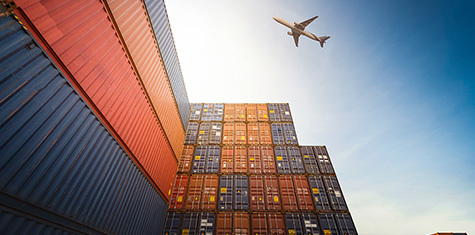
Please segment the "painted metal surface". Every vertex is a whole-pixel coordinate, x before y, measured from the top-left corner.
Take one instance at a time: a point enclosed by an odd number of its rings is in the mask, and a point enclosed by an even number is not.
[[[247,151],[246,147],[242,146],[226,146],[222,148],[221,159],[221,168],[220,172],[225,174],[240,173],[247,173]]]
[[[184,142],[184,144],[195,144],[196,142],[197,137],[198,133],[199,123],[197,122],[191,122],[191,120],[188,124],[186,135]]]
[[[246,134],[246,124],[244,123],[225,123],[223,127],[223,144],[246,144],[247,135]]]
[[[204,104],[198,103],[194,103],[190,104],[190,106],[191,109],[190,114],[189,121],[199,121],[201,117],[201,112],[203,105]]]
[[[166,209],[166,203],[157,190],[127,154],[71,86],[63,75],[33,39],[14,18],[3,13],[0,19],[0,72],[0,151],[2,155],[0,162],[0,175],[1,203],[7,203],[4,197],[11,197],[11,202],[6,206],[21,211],[28,203],[28,214],[58,223],[57,218],[79,224],[101,232],[114,233],[128,233],[132,231],[142,233],[160,233]],[[38,218],[37,223],[42,223]]]
[[[326,187],[327,194],[329,198],[330,203],[333,210],[346,210],[348,209],[341,190],[340,186],[336,177],[337,176],[330,176],[326,175],[322,177],[325,185]]]
[[[266,200],[265,201],[267,210],[272,211],[277,211],[282,209],[281,203],[282,199],[278,182],[278,178],[275,176],[270,176],[266,175],[262,178],[264,178],[264,188]]]
[[[224,109],[224,121],[227,122],[234,122],[235,118],[235,104],[225,104]]]
[[[278,123],[272,123],[271,126],[271,130],[273,142],[273,144],[278,145],[282,145],[286,144],[286,142],[284,138],[284,133],[283,129],[282,124]]]
[[[318,219],[321,227],[321,231],[323,235],[329,234],[334,235],[343,235],[339,233],[336,222],[334,218],[333,213],[319,213],[318,215]]]
[[[221,143],[222,131],[222,123],[216,122],[204,122],[200,124],[198,133],[198,137],[196,143],[205,145],[208,144],[219,144]]]
[[[194,173],[205,173],[209,174],[214,173],[218,173],[219,170],[221,151],[219,146],[199,146],[195,148],[195,152],[191,172]]]
[[[294,125],[291,123],[282,123],[283,131],[284,131],[285,143],[291,145],[296,145],[298,144],[297,137]]]
[[[188,186],[186,199],[186,203],[184,208],[187,210],[199,210],[200,208],[200,203],[202,199],[203,183],[204,179],[204,175],[192,175],[190,178]]]
[[[28,215],[14,213],[16,212],[5,207],[0,207],[0,234],[31,234],[35,233],[40,234],[79,234],[79,231],[72,230],[66,227],[59,225],[51,223],[40,218],[29,217]],[[94,233],[94,231],[87,231],[91,233]]]
[[[303,227],[303,234],[307,234],[318,235],[320,234],[320,229],[318,225],[318,219],[315,213],[302,213],[301,215],[301,219]]]
[[[176,155],[179,156],[184,139],[185,126],[182,121],[171,85],[169,80],[162,60],[159,51],[145,7],[144,3],[140,0],[106,0],[107,4],[117,25],[118,29],[131,56],[130,60],[134,63],[144,88],[150,99],[151,103],[154,107],[166,135]]]
[[[250,122],[256,122],[258,121],[258,117],[257,115],[258,111],[257,108],[257,104],[248,104],[246,105],[247,121]]]
[[[202,235],[210,235],[214,234],[214,232],[216,225],[216,215],[213,213],[208,212],[204,212],[200,214],[200,219],[199,234]]]
[[[288,235],[304,235],[301,221],[300,214],[298,213],[292,213],[288,214],[285,214],[285,218],[287,230],[286,233]]]
[[[313,151],[312,147],[308,146],[301,146],[300,148],[302,155],[302,157],[306,172],[309,174],[319,174],[318,164],[317,159]]]
[[[249,235],[250,231],[250,221],[249,214],[236,212],[233,216],[233,234],[236,235]]]
[[[177,174],[174,181],[173,185],[173,189],[171,192],[171,196],[169,206],[169,210],[178,210],[183,208],[184,206],[185,201],[186,197],[186,190],[188,186],[189,177],[190,176],[181,174]]]
[[[228,235],[233,234],[233,213],[229,212],[226,212],[222,213],[222,212],[217,214],[216,230],[216,234],[219,235]]]
[[[283,146],[278,146],[276,147],[275,148],[275,152],[277,168],[277,172],[280,174],[291,174],[292,172],[290,166],[289,157],[287,152],[287,148]]]
[[[254,174],[272,174],[276,173],[276,166],[274,158],[274,152],[272,147],[264,146],[250,146],[248,149],[248,161],[249,173]]]
[[[185,145],[183,148],[181,156],[179,160],[178,168],[177,172],[184,173],[186,173],[190,172],[192,165],[193,155],[194,151],[194,147],[189,145]]]
[[[271,129],[268,123],[258,123],[259,131],[259,140],[260,144],[267,145],[268,145],[272,144]]]
[[[265,192],[264,180],[264,176],[258,176],[254,175],[249,177],[249,182],[250,204],[250,209],[254,211],[262,211],[266,210],[265,203],[266,199]],[[253,225],[254,227],[254,222]]]
[[[180,227],[181,227],[182,218],[182,214],[178,212],[168,212],[166,217],[164,226],[163,230],[163,234],[166,235],[180,235],[181,233]]]
[[[203,109],[201,119],[203,121],[221,121],[223,120],[224,108],[224,104],[220,103],[211,103],[207,104],[203,104]]]
[[[292,174],[305,174],[305,171],[302,159],[300,153],[300,149],[297,147],[287,147],[288,159],[289,159],[290,167]]]
[[[181,234],[196,235],[200,234],[199,233],[199,228],[201,223],[200,218],[200,213],[194,212],[192,213],[184,213],[183,216],[181,232]]]
[[[325,187],[322,180],[321,176],[308,176],[310,190],[312,194],[314,201],[315,206],[317,210],[330,210],[330,206]]]
[[[290,111],[290,108],[288,103],[280,103],[282,104],[278,104],[279,112],[281,120],[281,121],[286,122],[291,122],[293,121],[292,118]]]
[[[160,51],[161,56],[167,72],[175,98],[176,102],[178,105],[181,118],[183,121],[185,127],[187,125],[189,114],[189,103],[181,69],[174,42],[173,36],[171,30],[165,5],[163,1],[149,0],[144,0],[145,4],[150,20]]]
[[[269,116],[269,120],[272,122],[278,122],[282,121],[281,119],[280,112],[278,106],[278,104],[274,103],[270,103],[269,105],[268,103]]]
[[[234,175],[234,204],[233,206],[235,210],[248,210],[249,208],[249,181],[247,176],[241,175]]]
[[[252,213],[251,216],[251,234],[259,234],[257,235],[264,234],[268,234],[268,224],[267,215],[264,213]]]
[[[26,15],[58,57],[72,75],[71,79],[77,82],[98,108],[134,155],[166,196],[171,187],[170,183],[173,179],[177,164],[176,158],[181,150],[183,137],[168,139],[148,99],[130,62],[106,10],[100,1],[85,0],[75,1],[77,0],[58,1],[20,0],[15,2]],[[173,135],[180,135],[181,130]]]
[[[223,175],[225,176],[220,176],[219,187],[219,194],[218,209],[222,211],[233,210],[234,183],[233,176],[231,175]]]
[[[267,213],[269,230],[269,234],[272,235],[284,235],[285,233],[285,225],[284,216],[280,214],[269,212],[271,213]]]
[[[356,230],[356,228],[352,219],[349,213],[336,213],[335,212],[334,217],[338,226],[339,230],[341,234],[350,235],[356,235],[358,234]]]
[[[259,144],[260,140],[259,135],[259,128],[258,123],[248,123],[247,126],[247,140],[248,144],[253,145]]]
[[[321,173],[326,173],[330,174],[335,173],[327,151],[325,146],[316,146],[314,147],[313,148],[314,152],[317,157],[320,170]]]
[[[298,206],[296,194],[296,190],[294,186],[292,176],[286,175],[282,175],[284,176],[279,176],[278,179],[279,183],[283,209],[287,211],[296,211],[298,210]]]
[[[214,175],[191,175],[188,187],[185,209],[188,210],[207,210],[207,211],[216,209],[217,194],[218,182],[218,176]]]
[[[296,176],[292,176],[294,185],[296,191],[296,195],[298,204],[300,210],[305,211],[307,211],[314,210],[314,206],[313,199],[311,195],[310,190],[307,179],[307,177],[300,175],[294,175]]]
[[[262,121],[265,122],[269,121],[269,116],[268,109],[266,104],[257,104],[258,114],[258,121]]]

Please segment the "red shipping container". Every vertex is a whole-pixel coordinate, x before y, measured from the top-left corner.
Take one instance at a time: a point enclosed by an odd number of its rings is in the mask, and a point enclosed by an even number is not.
[[[249,123],[247,124],[248,138],[248,144],[259,144],[260,140],[259,135],[259,130],[258,123]]]
[[[264,180],[263,176],[251,176],[249,177],[250,205],[250,209],[254,211],[263,211],[266,209],[265,206],[266,205],[265,200],[266,198],[265,193]],[[255,232],[252,233],[255,234]]]
[[[233,220],[233,213],[229,212],[225,213],[218,213],[217,215],[216,230],[216,234],[219,235],[231,235],[233,232],[232,222]]]
[[[174,182],[174,186],[171,194],[169,210],[177,210],[182,209],[185,201],[185,195],[189,177],[186,175],[176,175],[175,181]]]
[[[269,230],[269,234],[272,235],[284,235],[285,233],[285,223],[283,215],[275,213],[267,213]]]
[[[176,155],[179,156],[184,141],[185,133],[184,127],[180,117],[178,107],[162,60],[161,59],[159,49],[152,30],[143,1],[137,0],[133,1],[127,0],[108,0],[107,2],[111,10],[118,27],[137,69],[144,87],[157,113],[161,123]]]
[[[223,141],[222,139],[223,144],[234,144],[234,126],[235,128],[234,123],[225,123],[223,127]]]
[[[256,122],[258,121],[257,116],[257,105],[255,104],[248,104],[246,105],[247,113],[247,121],[252,122]]]
[[[268,113],[268,109],[267,104],[257,104],[258,114],[258,121],[263,121],[265,122],[269,121]]]
[[[201,205],[201,209],[206,211],[215,210],[217,206],[217,191],[219,183],[219,177],[215,175],[204,175],[203,189],[203,193]]]
[[[221,168],[220,172],[225,174],[240,173],[247,173],[247,152],[246,147],[242,146],[226,146],[222,148],[221,155]]]
[[[234,173],[247,173],[247,148],[243,146],[235,146],[234,149]]]
[[[276,168],[274,160],[274,153],[272,147],[262,146],[250,146],[248,154],[249,154],[248,161],[249,169],[249,173],[254,174],[272,174],[276,173]]]
[[[183,172],[188,173],[191,169],[192,165],[192,161],[194,152],[194,147],[189,145],[184,145],[186,146],[183,146],[182,154],[181,155],[178,166],[178,172]]]
[[[257,235],[267,235],[268,233],[268,222],[267,215],[264,213],[252,213],[251,216],[252,233],[250,234]]]
[[[235,104],[235,121],[239,121],[243,122],[246,121],[246,117],[245,104]]]
[[[227,122],[234,122],[235,118],[234,116],[235,114],[235,105],[233,104],[225,104],[224,107],[224,121]]]
[[[313,199],[311,195],[309,185],[306,176],[296,175],[291,177],[293,177],[293,180],[296,191],[296,194],[299,207],[300,210],[304,210],[306,211],[310,210],[314,210]]]
[[[230,174],[234,172],[234,155],[233,146],[226,146],[222,148],[221,155],[221,168],[220,172],[226,174]]]
[[[70,0],[60,1],[19,0],[15,2],[23,11],[42,36],[71,74],[66,73],[69,80],[84,91],[117,133],[155,183],[166,198],[169,200],[171,187],[177,168],[177,162],[175,157],[179,157],[179,150],[175,156],[172,147],[172,142],[168,141],[163,129],[154,113],[124,49],[106,10],[100,1],[79,0],[75,1]],[[181,150],[182,144],[175,144],[175,148]]]
[[[245,213],[236,213],[238,212],[234,213],[233,224],[233,235],[248,235],[250,232],[250,223],[249,214]]]
[[[272,140],[271,133],[270,125],[267,123],[260,123],[258,124],[259,134],[259,140],[260,144],[268,144],[268,145],[272,144]]]
[[[279,176],[279,182],[282,201],[283,209],[287,211],[297,211],[298,209],[297,199],[295,193],[295,189],[293,185],[293,181],[292,176],[286,175],[284,176]]]
[[[189,182],[186,199],[185,209],[188,210],[198,210],[200,209],[200,205],[203,188],[203,185],[204,175],[192,175],[189,180]]]
[[[263,175],[264,181],[265,198],[266,205],[266,209],[272,211],[281,210],[282,208],[281,203],[282,199],[280,190],[277,177],[275,176],[271,176],[265,175],[264,177]]]
[[[246,125],[243,123],[235,123],[235,133],[234,144],[246,144]]]

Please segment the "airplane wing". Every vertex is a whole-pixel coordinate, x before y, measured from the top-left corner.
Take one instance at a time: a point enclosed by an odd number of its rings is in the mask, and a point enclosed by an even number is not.
[[[292,31],[292,36],[293,36],[296,47],[298,47],[299,38],[300,34],[296,33],[293,32],[293,29]]]
[[[312,18],[302,22],[298,25],[300,25],[304,28],[314,21],[317,17],[318,19],[318,16],[316,16]]]

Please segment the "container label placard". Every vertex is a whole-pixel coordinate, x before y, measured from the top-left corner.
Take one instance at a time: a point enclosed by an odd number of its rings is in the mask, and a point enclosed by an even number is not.
[[[182,196],[178,196],[177,201],[178,202],[182,202],[183,197]]]
[[[221,188],[221,193],[226,193],[227,192],[227,188]]]
[[[319,192],[318,188],[312,188],[312,190],[314,194],[318,194]]]
[[[215,201],[215,196],[210,196],[210,201],[213,202]]]
[[[295,235],[296,234],[295,231],[296,230],[290,229],[288,231],[289,235]]]
[[[182,235],[188,235],[189,233],[189,229],[183,229],[182,231]]]
[[[274,200],[275,202],[279,202],[279,200],[278,196],[274,196]]]
[[[195,155],[195,160],[200,160],[200,156],[198,154],[196,157]]]
[[[308,155],[304,155],[304,158],[309,158]]]
[[[324,230],[324,235],[331,235],[331,231],[329,230]]]
[[[270,110],[270,113],[274,113],[274,110]],[[289,229],[289,231],[290,231],[290,230]],[[295,234],[295,231],[294,232]]]
[[[282,156],[278,156],[276,157],[278,161],[282,161]]]

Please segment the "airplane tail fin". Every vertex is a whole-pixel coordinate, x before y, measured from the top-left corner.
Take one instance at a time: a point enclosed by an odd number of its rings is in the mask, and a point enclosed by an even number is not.
[[[330,36],[323,36],[318,38],[321,39],[319,41],[322,48],[323,48],[323,46],[326,40],[330,38]]]

